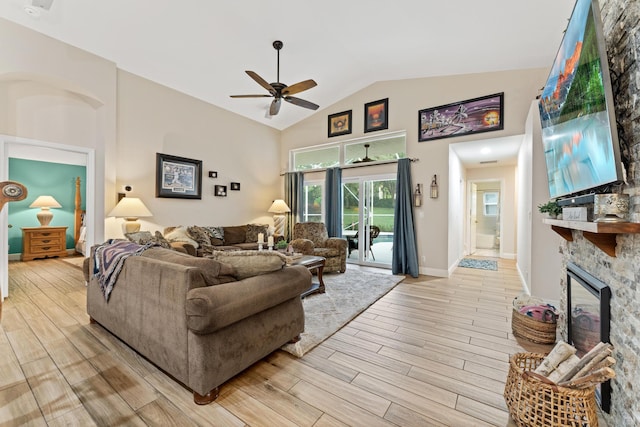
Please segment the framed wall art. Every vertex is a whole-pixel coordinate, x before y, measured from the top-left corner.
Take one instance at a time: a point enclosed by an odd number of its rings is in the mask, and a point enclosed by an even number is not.
[[[383,99],[365,104],[364,111],[364,132],[370,132],[379,130],[388,129],[388,98]]]
[[[240,191],[240,187],[241,187],[240,183],[236,182],[231,182],[230,185],[230,190],[233,191]]]
[[[504,93],[495,94],[431,108],[420,110],[418,115],[419,125],[419,142],[484,132],[502,130],[504,126],[503,119],[503,101]]]
[[[156,153],[156,197],[196,199],[201,199],[202,177],[202,161],[164,154],[160,153]]]
[[[333,137],[352,133],[352,110],[346,111],[334,114],[328,116],[328,137]]]
[[[214,195],[218,197],[226,197],[227,195],[227,186],[221,185],[215,185],[214,188]]]

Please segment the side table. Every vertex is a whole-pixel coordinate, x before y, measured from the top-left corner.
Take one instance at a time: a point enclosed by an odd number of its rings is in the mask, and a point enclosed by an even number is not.
[[[292,261],[289,265],[301,265],[306,267],[310,271],[317,270],[318,282],[312,282],[312,286],[300,296],[303,298],[314,293],[325,293],[325,285],[323,281],[323,271],[325,264],[326,259],[324,257],[312,256],[305,255]]]

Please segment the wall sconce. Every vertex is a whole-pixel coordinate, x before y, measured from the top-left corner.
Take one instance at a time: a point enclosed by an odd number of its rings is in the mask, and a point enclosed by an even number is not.
[[[414,193],[414,205],[415,207],[419,207],[422,206],[422,195],[421,186],[420,184],[416,184],[416,187]]]
[[[433,178],[430,187],[430,198],[438,198],[438,188],[437,177],[434,173]]]

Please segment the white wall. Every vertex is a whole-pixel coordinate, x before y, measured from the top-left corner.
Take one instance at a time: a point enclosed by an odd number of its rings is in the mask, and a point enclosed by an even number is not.
[[[550,226],[543,224],[544,215],[538,212],[537,206],[548,201],[549,197],[546,168],[540,130],[539,114],[537,104],[533,102],[530,111],[532,126],[532,157],[531,169],[532,173],[531,204],[531,239],[530,243],[531,251],[530,281],[529,283],[531,294],[542,298],[548,301],[559,301],[561,292],[560,281],[557,273],[562,270],[562,256],[558,253],[561,245],[566,245],[561,237],[554,232]]]
[[[450,225],[448,228],[448,270],[449,274],[453,271],[464,254],[465,213],[467,204],[465,186],[466,186],[465,171],[459,158],[450,147],[449,152],[449,175],[448,180],[450,184],[449,191],[449,216],[448,220]]]
[[[282,197],[283,187],[279,164],[280,160],[279,131],[127,72],[118,70],[118,112],[117,189],[129,184],[133,189],[128,195],[141,198],[154,216],[142,221],[143,229],[160,230],[169,225],[236,225],[252,222],[272,224],[272,214],[266,212],[274,199]],[[203,161],[202,199],[155,198],[156,152]],[[108,218],[108,237],[121,235],[121,219]],[[227,197],[213,196],[213,185],[227,185]],[[116,204],[117,192],[113,192],[109,197],[108,211]],[[229,191],[230,182],[240,182],[240,191]],[[208,171],[218,171],[217,179],[208,178]]]
[[[364,136],[364,103],[389,97],[389,131],[407,131],[407,156],[420,159],[412,165],[413,183],[423,183],[427,188],[434,174],[438,175],[441,196],[437,199],[425,198],[425,203],[416,216],[416,228],[420,269],[440,275],[447,275],[450,266],[459,255],[458,248],[450,248],[450,227],[461,227],[451,223],[450,200],[449,145],[453,143],[524,134],[524,125],[531,101],[547,78],[548,69],[537,69],[392,81],[378,82],[319,111],[310,117],[282,131],[282,154],[280,160],[281,172],[288,168],[288,153],[291,149],[356,138]],[[418,111],[425,108],[434,107],[499,92],[504,92],[505,113],[504,117],[505,129],[501,131],[422,142],[418,142]],[[353,119],[353,134],[327,139],[327,115],[352,109]]]

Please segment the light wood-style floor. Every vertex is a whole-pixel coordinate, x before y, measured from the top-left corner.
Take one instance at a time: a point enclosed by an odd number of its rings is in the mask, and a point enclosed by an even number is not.
[[[9,263],[10,297],[4,301],[0,326],[0,426],[124,425],[275,426],[512,426],[502,395],[510,354],[521,351],[549,351],[549,347],[522,346],[511,336],[510,321],[511,300],[521,291],[514,261],[498,260],[499,271],[458,268],[450,278],[408,278],[354,320],[300,360],[279,350],[223,385],[218,399],[208,406],[194,405],[192,394],[97,325],[90,325],[85,309],[85,288],[80,269],[58,259]]]

